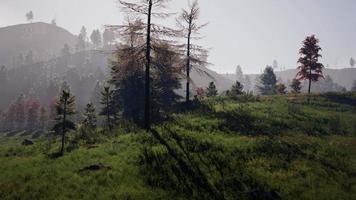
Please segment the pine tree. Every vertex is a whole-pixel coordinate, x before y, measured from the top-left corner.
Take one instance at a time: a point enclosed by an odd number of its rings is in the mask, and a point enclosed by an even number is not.
[[[301,48],[299,52],[301,56],[298,61],[300,65],[298,68],[299,72],[297,74],[297,78],[300,80],[309,80],[308,94],[310,94],[311,90],[311,83],[313,82],[317,82],[320,78],[324,78],[323,73],[322,71],[324,67],[323,64],[319,63],[318,61],[320,57],[322,57],[319,52],[322,50],[319,45],[318,46],[319,40],[313,35],[311,36],[306,38],[303,43],[303,47]],[[309,102],[309,97],[308,100]]]
[[[30,11],[27,13],[26,14],[27,21],[30,21],[32,24],[33,18],[34,20],[34,15],[32,11]]]
[[[54,26],[57,26],[57,23],[55,18],[51,20],[51,24]]]
[[[109,82],[113,87],[115,104],[118,108],[123,119],[133,122],[140,126],[147,128],[146,123],[144,110],[145,106],[146,91],[141,89],[146,87],[146,70],[143,69],[146,67],[146,52],[142,47],[146,45],[142,41],[146,41],[145,37],[145,24],[140,20],[132,20],[128,18],[125,24],[120,29],[121,44],[115,53],[115,61],[112,63]],[[163,41],[156,37],[160,36],[153,31],[152,40],[152,51],[150,59],[150,110],[149,108],[150,123],[161,118],[172,109],[173,105],[179,97],[174,91],[180,88],[181,66],[181,60],[177,52],[176,48],[167,41]]]
[[[152,59],[154,67],[152,71],[152,101],[151,115],[153,120],[151,121],[157,120],[171,112],[174,106],[179,100],[181,97],[175,91],[182,87],[180,81],[181,69],[179,65],[181,60],[175,49],[166,43],[161,43],[160,45],[156,45],[156,50],[153,55],[153,59]]]
[[[169,14],[159,11],[166,8],[166,4],[171,0],[147,0],[143,1],[139,0],[135,0],[129,1],[119,0],[120,4],[121,4],[123,9],[129,12],[134,15],[138,18],[142,16],[147,19],[147,23],[141,23],[145,28],[140,30],[147,31],[143,34],[146,36],[144,48],[140,50],[144,50],[145,54],[145,86],[144,114],[144,118],[145,126],[146,130],[150,130],[151,124],[151,115],[150,117],[151,109],[151,75],[150,71],[152,66],[151,52],[153,48],[155,50],[153,41],[163,35],[167,37],[171,36],[173,32],[169,28],[157,25],[152,23],[153,17],[168,18]]]
[[[217,96],[218,92],[217,90],[214,82],[210,82],[208,88],[206,89],[207,91],[206,93],[207,97],[213,97]]]
[[[103,36],[103,40],[104,48],[107,48],[111,46],[111,44],[112,46],[115,39],[115,33],[111,30],[107,28],[106,28],[104,32],[102,38]]]
[[[277,84],[276,88],[279,95],[284,95],[288,92],[285,90],[288,88],[284,85],[286,84],[280,83],[278,84]]]
[[[55,120],[57,121],[57,122],[53,128],[53,130],[58,134],[62,134],[61,143],[60,155],[64,155],[64,150],[66,135],[67,132],[71,130],[75,130],[75,125],[69,118],[70,116],[75,114],[75,98],[70,92],[70,90],[62,90],[61,94],[58,99],[56,105],[56,112],[57,116]]]
[[[76,46],[76,50],[77,52],[84,51],[86,48],[87,36],[87,32],[85,27],[83,26],[81,29],[80,34],[78,36],[78,40]]]
[[[187,39],[187,43],[184,45],[186,53],[186,58],[185,56],[186,64],[185,68],[186,76],[186,106],[189,107],[190,101],[190,85],[191,81],[190,74],[191,70],[193,69],[197,70],[206,74],[207,72],[200,67],[207,64],[206,59],[207,51],[200,46],[192,44],[192,39],[199,39],[199,32],[202,28],[206,26],[206,24],[198,24],[197,22],[199,18],[200,12],[199,6],[197,0],[196,0],[191,4],[190,4],[187,10],[184,10],[177,20],[178,24],[181,29],[184,38]]]
[[[120,34],[122,41],[122,45],[120,45],[115,53],[115,57],[116,61],[111,63],[110,79],[109,82],[113,87],[113,100],[115,105],[120,107],[116,110],[120,110],[124,119],[131,121],[142,126],[144,120],[145,100],[145,90],[141,89],[145,87],[145,73],[144,69],[145,65],[145,55],[140,46],[144,45],[146,44],[142,44],[144,31],[143,23],[139,20],[131,21],[131,19],[127,19],[126,25],[120,30]]]
[[[109,130],[110,130],[111,132],[114,125],[114,121],[116,116],[116,111],[114,100],[114,91],[109,88],[111,87],[104,87],[104,89],[101,94],[102,94],[100,104],[101,102],[102,107],[101,111],[99,114],[106,117],[106,123]]]
[[[354,58],[351,57],[350,60],[350,65],[352,69],[355,65],[356,61],[355,62]]]
[[[231,96],[235,96],[242,95],[243,93],[244,86],[238,81],[236,81],[229,92],[229,93]]]
[[[277,81],[276,76],[272,67],[268,66],[265,69],[263,74],[259,77],[260,85],[258,86],[258,90],[260,91],[262,95],[272,95],[276,93],[276,85]]]
[[[297,94],[301,92],[301,82],[297,79],[295,77],[292,81],[291,85],[290,86],[292,90],[292,92]]]
[[[83,123],[84,127],[92,129],[95,129],[97,125],[97,118],[96,114],[95,107],[92,103],[88,103],[85,109],[84,118]]]
[[[101,36],[101,34],[99,30],[93,30],[92,34],[91,34],[90,38],[95,47],[96,50],[99,46],[100,46],[102,41]]]

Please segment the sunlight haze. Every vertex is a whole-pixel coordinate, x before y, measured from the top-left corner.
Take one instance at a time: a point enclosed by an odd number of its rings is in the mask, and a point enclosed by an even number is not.
[[[299,49],[304,38],[315,33],[320,40],[320,44],[323,49],[323,63],[332,68],[347,68],[350,57],[356,57],[356,1],[352,0],[265,0],[225,0],[221,1],[211,0],[200,0],[202,23],[210,22],[203,32],[204,39],[200,42],[206,47],[210,49],[209,61],[213,64],[210,68],[221,73],[234,72],[237,65],[241,65],[244,73],[259,73],[267,65],[272,65],[272,61],[276,58],[280,67],[289,68],[295,68]],[[82,25],[87,26],[89,34],[93,28],[102,28],[106,24],[121,24],[124,14],[120,10],[115,0],[0,0],[0,27],[3,27],[20,23],[27,23],[25,15],[31,9],[34,13],[34,22],[45,22],[49,23],[52,19],[56,18],[58,26],[65,28],[74,34],[78,34]],[[173,12],[178,12],[188,4],[186,0],[173,0],[169,10]],[[176,24],[170,23],[171,28]]]

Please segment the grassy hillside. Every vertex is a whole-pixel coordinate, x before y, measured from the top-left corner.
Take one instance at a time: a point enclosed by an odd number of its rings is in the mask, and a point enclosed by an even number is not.
[[[196,104],[194,111],[176,114],[166,122],[158,125],[149,133],[127,126],[118,127],[112,135],[100,129],[94,133],[79,131],[71,134],[68,144],[67,153],[61,158],[50,157],[59,147],[59,143],[45,136],[35,139],[28,133],[3,133],[0,137],[0,199],[356,199],[356,94],[330,94],[313,97],[309,105],[304,96],[272,97],[254,97],[244,96],[237,99],[219,98],[206,100],[201,104]],[[20,144],[25,138],[34,140],[34,145],[24,146]]]

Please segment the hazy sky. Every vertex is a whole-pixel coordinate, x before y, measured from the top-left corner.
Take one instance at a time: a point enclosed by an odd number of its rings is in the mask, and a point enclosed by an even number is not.
[[[211,68],[221,73],[234,72],[237,65],[241,65],[245,73],[259,73],[262,68],[276,59],[280,65],[289,68],[295,68],[299,49],[302,41],[307,35],[314,34],[320,39],[323,50],[323,62],[335,68],[340,67],[347,67],[351,56],[356,57],[356,0],[200,0],[202,22],[209,22],[209,26],[203,31],[204,38],[201,43],[211,49],[209,61],[214,64]],[[25,13],[32,9],[36,21],[50,22],[53,18],[57,19],[57,25],[63,27],[77,35],[82,25],[86,26],[90,31],[94,28],[101,28],[106,24],[121,24],[124,13],[120,11],[115,0],[0,0],[0,27],[21,23],[26,23]],[[170,6],[171,12],[178,12],[187,4],[187,0],[172,0]]]

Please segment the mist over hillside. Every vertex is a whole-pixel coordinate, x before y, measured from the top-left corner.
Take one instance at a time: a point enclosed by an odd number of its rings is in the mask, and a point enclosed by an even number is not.
[[[44,60],[49,59],[59,54],[64,45],[67,44],[73,47],[77,41],[77,37],[68,31],[58,26],[41,22],[34,23],[22,24],[0,28],[0,65],[4,65],[8,67],[14,67],[17,65],[18,59],[25,58],[29,51],[32,51],[34,60],[39,62]]]
[[[11,26],[0,29],[0,65],[5,66],[3,73],[6,74],[7,80],[0,88],[3,95],[0,101],[0,108],[5,108],[15,100],[18,95],[23,94],[29,96],[36,94],[41,103],[48,104],[55,98],[60,89],[63,82],[67,82],[71,87],[78,99],[78,108],[83,109],[86,103],[91,100],[99,88],[96,87],[98,83],[101,87],[105,84],[109,70],[110,60],[115,60],[112,55],[115,46],[108,47],[100,50],[94,50],[92,46],[88,46],[88,50],[84,50],[79,52],[75,52],[74,48],[77,43],[77,36],[75,36],[63,28],[55,25],[40,22]],[[208,73],[203,73],[193,70],[191,75],[192,79],[193,90],[200,88],[206,88],[210,82],[215,82],[218,90],[221,91],[228,90],[234,82],[207,68],[202,68]],[[69,45],[68,55],[63,55],[63,49],[65,44]],[[184,92],[182,89],[177,92],[183,96]],[[53,91],[53,83],[55,86],[55,91]],[[28,55],[30,51],[32,55]]]
[[[323,71],[325,77],[329,75],[334,82],[335,83],[345,88],[348,90],[350,90],[356,78],[356,68],[333,69],[329,68],[325,68]],[[282,81],[283,83],[288,84],[295,78],[298,71],[297,69],[287,69],[289,70],[275,71],[277,78],[277,79]],[[250,80],[254,83],[252,87],[255,88],[256,80],[258,80],[260,74],[246,74],[245,76],[249,77]],[[236,81],[238,79],[237,78],[236,74],[220,74],[224,77],[232,81]]]

